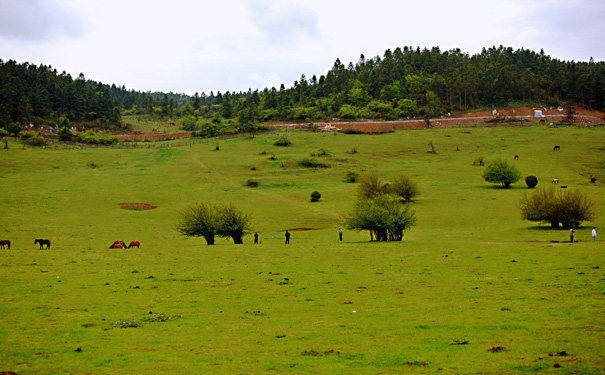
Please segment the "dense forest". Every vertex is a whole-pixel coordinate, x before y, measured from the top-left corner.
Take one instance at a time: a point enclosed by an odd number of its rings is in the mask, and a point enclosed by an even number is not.
[[[192,95],[156,92],[142,92],[88,80],[81,73],[76,79],[49,66],[0,61],[0,128],[33,122],[44,124],[76,124],[80,127],[114,129],[121,127],[121,115],[134,115],[178,119],[184,129],[212,135],[225,131],[244,131],[252,129],[259,123],[270,121],[310,121],[334,118],[349,119],[380,119],[387,120],[416,117],[429,118],[452,112],[494,106],[533,105],[577,105],[601,110],[605,110],[605,62],[567,62],[552,58],[544,53],[521,49],[499,47],[486,48],[472,56],[457,49],[443,52],[437,47],[425,49],[406,47],[386,51],[382,57],[365,58],[362,54],[356,63],[343,64],[338,58],[326,75],[307,77],[303,74],[289,89],[284,86],[237,92],[211,92]]]

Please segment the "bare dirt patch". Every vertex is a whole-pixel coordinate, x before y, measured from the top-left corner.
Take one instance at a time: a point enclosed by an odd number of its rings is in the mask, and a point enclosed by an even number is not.
[[[118,206],[123,209],[135,211],[139,211],[150,210],[157,208],[158,207],[154,206],[144,203],[119,203]]]

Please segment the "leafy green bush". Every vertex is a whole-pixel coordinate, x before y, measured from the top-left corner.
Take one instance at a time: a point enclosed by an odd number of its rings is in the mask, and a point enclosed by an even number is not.
[[[118,138],[114,135],[109,132],[100,131],[96,132],[92,130],[87,130],[86,132],[78,133],[74,139],[78,142],[87,144],[104,145],[110,145],[118,143]]]
[[[246,186],[253,187],[257,187],[259,186],[259,182],[257,180],[249,179],[248,180],[246,184]]]
[[[292,142],[288,140],[285,136],[281,136],[274,144],[275,146],[286,147],[291,145],[292,143]]]
[[[347,171],[346,174],[345,178],[345,182],[352,183],[357,182],[359,175],[357,172],[351,171]]]
[[[321,194],[317,191],[313,191],[311,194],[310,198],[311,202],[317,202],[321,198]]]
[[[45,146],[47,143],[46,139],[37,132],[33,131],[28,131],[20,133],[20,137],[24,143],[25,143],[31,146]]]
[[[484,166],[484,158],[483,156],[479,156],[473,161],[473,165],[478,166]]]
[[[493,183],[500,183],[505,188],[509,188],[512,183],[517,182],[521,178],[521,174],[519,170],[515,167],[504,160],[499,158],[494,161],[488,164],[483,174],[483,178],[488,182]]]
[[[370,199],[366,199],[360,196],[356,203],[353,213],[346,218],[346,225],[348,229],[359,230],[368,230],[372,240],[381,241],[401,241],[403,237],[404,232],[416,224],[416,219],[415,212],[411,210],[409,205],[403,205],[398,198],[388,195],[380,195]]]
[[[71,130],[70,128],[66,127],[61,127],[57,134],[59,141],[68,142],[70,142],[74,140],[77,134],[77,133]]]
[[[404,202],[410,202],[412,199],[420,194],[417,186],[408,176],[404,174],[396,175],[392,183],[388,185],[388,189],[389,193],[399,196]]]
[[[530,175],[525,178],[526,186],[527,184],[528,188],[533,188],[538,184],[538,180],[536,176]]]
[[[524,194],[520,203],[522,219],[546,223],[550,223],[552,228],[558,228],[560,224],[565,228],[577,228],[582,221],[588,221],[593,219],[596,215],[594,209],[595,203],[589,200],[586,195],[579,191],[568,189],[570,190],[557,189],[552,186],[548,188],[535,191],[531,196]]]
[[[185,211],[181,212],[181,219],[175,229],[184,236],[191,237],[204,237],[208,245],[213,245],[215,242],[215,237],[217,233],[219,224],[218,218],[218,214],[216,206],[204,203],[189,206]]]
[[[250,231],[250,218],[232,205],[217,205],[202,203],[200,204],[194,204],[181,213],[181,218],[176,227],[177,232],[189,237],[204,237],[208,245],[214,244],[216,235],[223,237],[231,237],[236,245],[243,243],[243,236]]]

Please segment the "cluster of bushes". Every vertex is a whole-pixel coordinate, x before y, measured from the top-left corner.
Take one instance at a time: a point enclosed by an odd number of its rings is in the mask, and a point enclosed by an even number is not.
[[[96,132],[91,130],[86,130],[88,131],[78,133],[66,127],[62,127],[57,134],[58,140],[66,142],[75,142],[87,144],[102,145],[112,145],[118,143],[118,138],[110,132],[100,131]]]
[[[24,131],[26,132],[21,132],[19,135],[21,139],[24,143],[29,145],[32,146],[45,146],[47,143],[45,138],[39,133],[35,131]]]
[[[392,182],[387,182],[376,175],[372,174],[361,179],[358,188],[358,198],[352,214],[347,217],[346,222],[347,228],[357,230],[368,230],[372,240],[381,241],[402,241],[404,231],[415,225],[416,219],[415,213],[407,203],[420,194],[416,184],[405,175],[396,175]]]
[[[559,228],[561,224],[565,228],[577,228],[582,221],[589,221],[595,218],[595,214],[594,207],[595,203],[589,200],[586,195],[577,190],[565,189],[557,189],[552,186],[548,188],[535,191],[532,195],[524,194],[520,202],[522,218],[526,220],[546,223],[550,224],[552,228]]]
[[[181,213],[181,219],[176,226],[176,230],[183,235],[190,237],[204,237],[208,245],[215,244],[215,236],[224,237],[231,237],[235,244],[242,244],[244,235],[250,231],[251,222],[250,217],[242,212],[232,205],[217,205],[206,203],[200,203],[191,206]]]

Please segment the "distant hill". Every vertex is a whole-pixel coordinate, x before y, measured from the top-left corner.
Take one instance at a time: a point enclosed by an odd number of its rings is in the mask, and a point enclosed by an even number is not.
[[[406,47],[385,51],[384,55],[367,59],[362,54],[356,63],[343,64],[338,58],[326,75],[307,77],[303,74],[289,89],[284,86],[236,92],[197,93],[193,96],[163,92],[146,93],[86,80],[82,73],[76,79],[49,66],[0,61],[0,126],[6,128],[15,123],[24,124],[29,122],[76,123],[84,127],[121,128],[120,115],[131,114],[181,119],[182,129],[212,135],[225,131],[247,131],[255,128],[257,124],[270,121],[309,121],[336,118],[347,120],[362,119],[393,120],[407,118],[433,118],[444,114],[483,108],[522,105],[559,106],[565,107],[578,106],[599,110],[605,110],[605,62],[570,62],[554,59],[543,52],[501,47],[486,48],[472,56],[457,49],[442,52],[439,48],[425,49]]]

